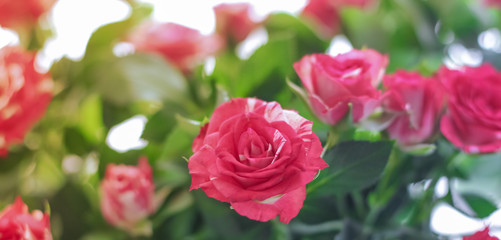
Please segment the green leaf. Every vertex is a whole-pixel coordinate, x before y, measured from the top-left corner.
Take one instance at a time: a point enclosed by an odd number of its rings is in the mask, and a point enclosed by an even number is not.
[[[401,146],[401,148],[403,151],[412,155],[420,156],[424,156],[432,154],[436,149],[437,148],[435,144],[415,144],[417,145],[407,146]]]
[[[292,71],[292,66],[294,58],[294,49],[295,47],[290,34],[270,41],[256,50],[252,56],[243,64],[239,79],[233,79],[238,82],[235,87],[235,95],[238,97],[248,97],[250,93],[262,84],[267,80],[276,80],[274,79],[269,79],[269,76],[277,73],[284,75]],[[283,81],[282,79],[276,79]]]
[[[141,138],[148,140],[148,141],[163,142],[172,131],[176,125],[176,121],[175,112],[163,109],[159,111],[149,118],[148,122],[146,124],[142,134]]]
[[[363,141],[368,141],[375,142],[381,140],[381,133],[378,131],[374,131],[362,129],[358,128],[360,129],[356,129],[354,135],[354,140]]]
[[[497,210],[497,209],[496,205],[489,200],[479,195],[475,194],[467,193],[463,193],[465,194],[462,194],[463,199],[466,201],[471,208],[476,214],[476,217],[481,218],[485,218],[489,216],[495,211]]]
[[[85,99],[81,106],[79,119],[78,126],[83,135],[89,142],[94,143],[99,143],[103,139],[104,135],[104,127],[102,113],[102,106],[100,97],[97,95],[92,95]]]
[[[172,102],[181,103],[185,102],[188,95],[187,90],[186,82],[184,78],[178,70],[171,66],[161,57],[156,55],[141,53],[126,56],[104,64],[96,74],[96,83],[99,91],[109,100],[117,104],[125,104],[135,100],[146,100],[156,102],[168,101]]]
[[[312,29],[305,25],[303,21],[292,15],[285,13],[277,13],[275,14],[271,14],[266,21],[265,27],[266,27],[270,40],[281,38],[284,34],[292,35],[296,42],[297,48],[297,56],[300,57],[307,54],[318,52],[325,52],[328,46],[328,43],[322,40],[316,35]]]
[[[143,19],[149,16],[153,10],[151,6],[147,4],[137,4],[132,8],[132,12],[128,18],[122,21],[110,23],[99,28],[92,34],[87,44],[86,49],[84,60],[88,60],[89,57],[97,55],[98,56],[105,54],[111,54],[112,46],[115,42],[119,40],[129,32],[132,27],[133,27]]]
[[[363,189],[375,183],[381,175],[386,165],[393,146],[393,142],[385,141],[376,142],[356,141],[349,141],[345,142],[341,142],[329,151],[324,158],[330,167],[322,171],[317,179],[312,182],[308,187],[308,192],[315,195],[338,194],[342,194],[351,191],[355,191]]]

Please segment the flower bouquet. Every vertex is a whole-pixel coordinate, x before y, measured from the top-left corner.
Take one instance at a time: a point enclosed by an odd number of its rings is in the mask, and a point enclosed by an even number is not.
[[[15,239],[308,239],[364,240],[391,239],[498,239],[500,227],[501,115],[501,5],[498,1],[440,0],[309,0],[295,13],[271,12],[257,19],[251,3],[214,3],[215,29],[209,35],[178,23],[155,21],[150,15],[159,6],[133,0],[118,2],[130,12],[121,20],[102,25],[91,34],[81,58],[64,56],[51,63],[44,72],[39,60],[49,50],[55,33],[49,12],[64,1],[25,0],[13,1],[0,0],[0,27],[14,34],[18,41],[0,46],[0,207],[0,240]],[[261,42],[251,50],[247,49],[257,38]]]

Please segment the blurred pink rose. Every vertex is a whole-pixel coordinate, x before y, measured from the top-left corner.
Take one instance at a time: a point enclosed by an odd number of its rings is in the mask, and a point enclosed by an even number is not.
[[[341,120],[349,110],[349,104],[352,105],[353,118],[354,122],[358,122],[371,114],[375,108],[379,106],[381,93],[376,88],[383,76],[388,60],[387,55],[382,55],[375,50],[367,49],[363,50],[353,50],[347,53],[338,55],[334,57],[324,54],[314,54],[305,56],[293,65],[306,90],[308,97],[310,106],[318,118],[329,124],[335,124]]]
[[[229,202],[236,212],[251,219],[261,221],[267,221],[278,216],[281,222],[287,223],[298,214],[303,205],[306,195],[306,184],[312,181],[319,170],[328,166],[321,158],[322,147],[318,138],[312,130],[312,122],[305,119],[294,111],[282,109],[277,102],[267,102],[253,98],[236,98],[217,107],[211,117],[209,123],[202,128],[200,134],[193,143],[194,154],[189,159],[188,166],[192,181],[190,190],[201,188],[208,196],[224,202]]]
[[[311,21],[311,25],[315,28],[317,33],[324,38],[332,38],[339,31],[339,27],[340,17],[338,11],[338,7],[334,5],[332,0],[309,0],[307,4],[302,11],[300,15],[310,21]]]
[[[463,237],[463,240],[499,240],[499,238],[492,236],[489,235],[489,228],[487,227],[483,230],[479,231],[474,234],[470,236],[467,236]]]
[[[232,4],[221,4],[214,7],[214,10],[216,18],[216,32],[222,36],[226,36],[232,41],[237,43],[245,40],[252,31],[259,26],[259,23],[255,21],[251,18],[252,13],[252,9],[250,4],[246,3],[236,3]]]
[[[129,35],[128,39],[134,46],[137,52],[146,52],[157,53],[163,56],[165,59],[185,73],[189,72],[206,58],[213,55],[223,46],[224,42],[220,37],[216,35],[204,36],[197,30],[173,23],[163,23],[161,24],[148,22],[138,27]]]
[[[375,0],[309,0],[306,5],[301,12],[301,16],[312,22],[310,23],[315,29],[320,36],[327,39],[331,38],[339,32],[341,18],[340,17],[340,10],[345,7],[355,7],[362,8],[367,6]]]
[[[132,231],[140,222],[156,211],[157,207],[154,198],[154,192],[155,188],[152,177],[152,170],[147,159],[143,157],[139,159],[138,166],[130,166],[109,164],[106,169],[105,177],[101,183],[101,210],[103,215],[108,222],[113,225],[128,231]]]
[[[50,220],[49,215],[38,210],[35,210],[30,214],[28,210],[28,206],[24,203],[20,197],[18,196],[13,204],[5,208],[0,214],[0,239],[5,240],[53,240],[50,227]]]
[[[54,4],[57,0],[0,0],[0,26],[8,28],[14,28],[19,26],[28,25],[32,25],[37,21],[39,17],[48,11]]]
[[[52,97],[52,81],[46,74],[42,74],[36,71],[34,65],[35,53],[27,52],[19,47],[8,46],[0,49],[0,156],[5,156],[10,145],[17,143],[22,142],[26,133],[43,115]]]
[[[383,84],[386,89],[386,96],[384,102],[384,109],[395,115],[391,124],[387,129],[391,138],[396,140],[401,145],[412,145],[422,143],[432,136],[435,132],[438,119],[444,105],[444,95],[442,87],[439,81],[435,78],[429,78],[422,76],[416,72],[397,71],[394,75],[387,75],[384,77]]]
[[[482,153],[495,152],[501,150],[501,73],[497,71],[489,64],[485,64],[479,67],[465,67],[459,70],[451,70],[444,67],[440,69],[438,75],[443,83],[449,95],[448,106],[448,110],[441,120],[441,130],[445,137],[459,148],[469,153]]]
[[[483,1],[485,5],[492,7],[494,7],[501,8],[501,0],[485,0]]]

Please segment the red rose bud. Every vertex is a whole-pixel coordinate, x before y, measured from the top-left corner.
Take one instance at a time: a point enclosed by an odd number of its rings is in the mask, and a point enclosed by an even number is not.
[[[497,71],[490,65],[486,64],[479,67],[465,67],[459,70],[451,70],[444,67],[440,69],[438,75],[445,87],[449,95],[448,104],[448,110],[441,120],[441,131],[446,138],[459,148],[468,153],[486,153],[500,151],[501,145],[501,73]]]
[[[310,107],[319,119],[329,124],[335,124],[341,120],[349,110],[349,104],[352,104],[353,118],[354,122],[358,122],[369,116],[380,104],[380,91],[375,88],[381,80],[388,62],[388,57],[370,49],[363,50],[353,50],[347,53],[338,55],[334,57],[324,54],[317,54],[307,55],[293,65],[306,90],[309,100]]]
[[[34,64],[35,54],[24,50],[18,47],[8,46],[0,49],[0,156],[6,155],[8,147],[12,144],[22,142],[25,134],[43,115],[52,97],[51,91],[52,87],[52,82],[46,74],[42,74],[36,71]]]
[[[0,0],[0,26],[8,28],[14,28],[20,26],[27,25],[31,25],[35,24],[39,17],[48,11],[54,4],[57,0]]]
[[[249,34],[260,25],[255,21],[251,18],[252,14],[252,9],[250,4],[246,3],[235,3],[233,4],[221,4],[214,7],[214,11],[216,19],[216,32],[221,35],[226,36],[232,41],[238,43],[246,39]]]
[[[391,138],[396,140],[401,145],[407,146],[422,143],[431,137],[436,131],[435,127],[444,104],[444,95],[442,87],[437,78],[429,78],[422,76],[418,73],[414,72],[397,71],[394,75],[385,75],[383,82],[386,89],[386,97],[383,104],[386,111],[394,115],[394,118],[387,130]]]
[[[152,170],[146,158],[140,158],[137,166],[131,166],[110,164],[107,166],[105,176],[101,183],[101,210],[104,217],[109,223],[132,233],[136,232],[140,224],[144,220],[150,215],[156,211],[157,207],[155,200],[154,192],[155,188],[152,177]]]
[[[24,203],[20,197],[17,197],[14,203],[3,210],[0,214],[0,239],[5,240],[52,240],[49,215],[38,210],[35,210],[30,214],[28,210],[28,206]]]
[[[148,22],[138,27],[129,35],[128,39],[134,46],[137,52],[147,52],[160,54],[169,62],[185,73],[189,72],[206,58],[216,53],[223,45],[224,41],[216,35],[206,36],[202,35],[199,31],[180,25],[172,23],[165,23],[161,24]]]
[[[189,160],[188,166],[192,179],[191,190],[201,188],[208,196],[224,202],[229,202],[236,212],[251,219],[261,221],[267,221],[279,215],[281,222],[287,223],[299,213],[306,196],[306,184],[312,181],[319,170],[328,166],[321,158],[322,147],[318,138],[312,131],[312,122],[305,119],[294,111],[282,109],[278,103],[274,102],[269,103],[255,98],[236,98],[219,106],[214,112],[209,122],[195,141],[194,154]]]
[[[489,228],[487,227],[483,230],[479,231],[474,234],[470,236],[467,236],[463,237],[463,240],[499,240],[499,238],[492,236],[489,235]]]

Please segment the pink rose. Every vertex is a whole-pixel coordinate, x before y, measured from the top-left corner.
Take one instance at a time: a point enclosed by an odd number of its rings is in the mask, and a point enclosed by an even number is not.
[[[305,56],[293,65],[306,90],[309,100],[310,106],[319,119],[329,124],[335,124],[341,120],[349,110],[349,104],[352,104],[353,119],[356,123],[367,117],[372,113],[374,109],[380,105],[380,91],[375,88],[379,83],[383,75],[388,62],[387,56],[379,54],[376,50],[367,49],[363,50],[353,50],[347,53],[338,55],[334,57],[324,54],[314,54]]]
[[[194,141],[194,154],[189,160],[188,166],[192,179],[191,190],[201,188],[208,196],[224,202],[229,202],[236,212],[251,219],[262,221],[267,221],[279,215],[281,222],[287,223],[299,213],[306,196],[306,184],[313,180],[318,171],[328,166],[321,158],[322,147],[318,138],[312,131],[312,122],[305,119],[292,110],[283,110],[278,103],[274,102],[269,103],[255,98],[236,98],[219,106],[214,112],[207,126],[201,130],[200,137]]]
[[[487,227],[483,230],[479,231],[474,234],[470,236],[467,236],[463,237],[463,240],[499,240],[499,238],[492,236],[489,235],[489,227]]]
[[[494,7],[501,8],[501,0],[484,0],[484,2],[483,0],[484,4],[490,7]]]
[[[0,26],[10,28],[26,25],[30,25],[35,24],[39,17],[48,11],[54,4],[57,0],[0,0]]]
[[[444,67],[440,69],[438,74],[446,89],[449,95],[448,106],[448,110],[441,120],[441,130],[445,137],[458,147],[468,153],[479,153],[495,152],[501,149],[501,73],[497,71],[489,64],[485,64],[479,67],[465,67],[460,70],[450,70]]]
[[[134,230],[140,222],[144,220],[150,215],[156,211],[157,205],[154,200],[154,192],[155,188],[152,177],[152,170],[146,158],[139,158],[138,166],[130,166],[109,164],[106,169],[105,177],[101,183],[101,210],[106,220],[111,224],[130,232]]]
[[[301,12],[301,16],[312,22],[310,23],[315,29],[320,36],[327,39],[331,38],[340,31],[340,24],[341,20],[340,15],[340,10],[345,7],[355,7],[362,8],[367,6],[375,0],[309,0],[306,5]]]
[[[311,24],[315,29],[318,35],[322,36],[324,38],[331,38],[339,31],[339,27],[340,17],[338,11],[338,6],[334,5],[332,0],[309,0],[304,8],[301,13],[301,17],[302,16],[311,22]]]
[[[431,137],[435,132],[435,127],[444,104],[444,96],[442,87],[436,78],[426,78],[415,72],[398,71],[392,75],[387,75],[384,77],[383,84],[386,89],[386,97],[384,101],[384,106],[385,110],[395,115],[395,117],[387,130],[391,138],[396,140],[401,145],[413,145],[422,143]]]
[[[0,214],[0,239],[5,240],[52,240],[49,215],[38,210],[35,210],[30,214],[28,210],[28,206],[22,201],[22,199],[18,196],[13,204],[5,208]]]
[[[173,23],[165,23],[161,24],[148,22],[140,26],[129,35],[128,39],[134,46],[137,52],[146,52],[157,53],[163,56],[165,59],[185,73],[189,72],[206,58],[216,53],[223,45],[223,40],[216,35],[206,36],[202,35],[199,31],[180,25]]]
[[[35,70],[34,62],[35,54],[25,51],[18,47],[8,46],[0,49],[0,156],[5,156],[10,145],[17,143],[22,142],[25,134],[43,115],[52,97],[51,91],[52,85],[51,79],[45,74],[41,74]]]
[[[247,3],[235,3],[233,4],[221,4],[214,7],[214,10],[216,18],[216,32],[222,36],[228,36],[230,40],[237,43],[245,40],[252,31],[259,26],[259,23],[253,20],[251,17],[252,14],[251,5]]]

